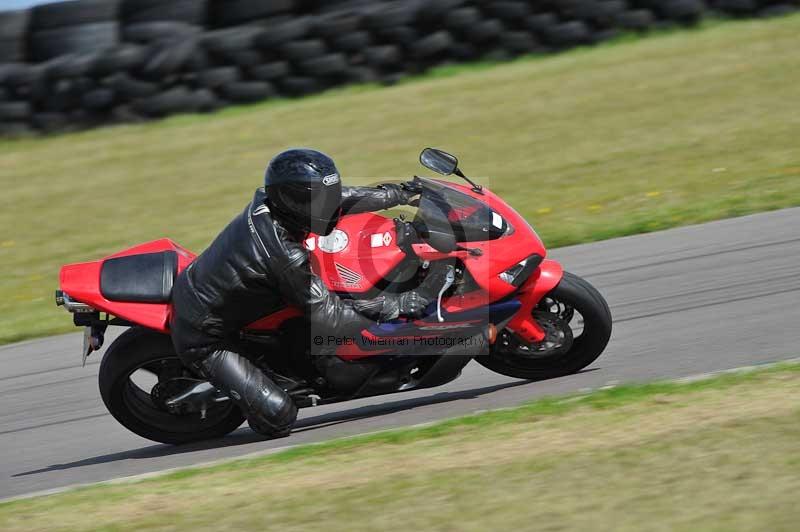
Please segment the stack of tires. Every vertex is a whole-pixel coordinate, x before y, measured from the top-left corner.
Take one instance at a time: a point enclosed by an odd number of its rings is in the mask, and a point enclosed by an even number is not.
[[[764,16],[777,16],[786,14],[797,10],[800,3],[798,0],[708,0],[712,8],[723,13],[739,17],[751,17],[755,15]]]
[[[187,38],[194,37],[202,33],[207,22],[208,4],[207,0],[121,0],[119,14],[123,41],[149,45],[159,43],[177,42]]]
[[[126,103],[125,112],[128,116],[149,118],[160,117],[182,112],[199,112],[215,110],[222,105],[211,92],[196,85],[197,72],[205,68],[208,61],[200,43],[204,28],[208,22],[208,0],[121,0],[120,13],[122,36],[127,48],[143,50],[141,61],[124,65],[106,82]]]
[[[31,111],[29,101],[30,90],[29,83],[31,77],[25,64],[27,46],[26,37],[30,16],[30,12],[26,10],[16,11],[0,12],[0,135],[10,135],[23,134],[29,131],[29,123]]]
[[[265,27],[253,25],[233,27],[209,31],[202,36],[201,44],[208,58],[208,62],[204,70],[198,73],[197,82],[206,89],[212,91],[221,101],[237,103],[248,103],[266,99],[276,94],[276,89],[272,82],[275,77],[283,73],[286,65],[276,65],[276,58],[262,52],[255,40],[268,31]],[[278,75],[270,72],[271,68],[279,70]],[[255,71],[261,74],[256,78]]]
[[[29,10],[19,10],[15,11],[0,12],[0,64],[5,63],[24,62],[27,57],[27,44],[26,39],[30,14]]]
[[[380,82],[386,85],[439,64],[486,59],[500,60],[524,54],[548,52],[597,43],[623,32],[643,32],[655,27],[695,24],[709,10],[735,16],[780,14],[798,8],[800,0],[67,0],[22,11],[0,12],[0,135],[81,127],[162,117],[175,113],[212,111],[230,104],[254,102],[281,96],[302,96],[347,83]]]
[[[210,0],[210,9],[209,14],[213,27],[227,27],[255,23],[259,21],[293,13],[295,9],[295,0]]]
[[[347,54],[333,50],[323,36],[326,32],[314,17],[304,17],[271,26],[255,40],[261,53],[271,61],[269,64],[260,65],[248,70],[249,75],[274,84],[281,94],[291,96],[300,96],[313,93],[344,82],[349,65]]]
[[[208,0],[120,0],[119,17],[122,24],[126,26],[156,22],[170,21],[179,22],[200,29],[206,25],[208,18]]]
[[[35,76],[31,71],[29,66],[21,63],[9,63],[0,65],[0,135],[15,135],[24,134],[30,131],[29,125],[31,114],[31,106],[29,102],[31,91],[31,86]]]
[[[348,7],[340,5],[337,9],[331,9],[313,19],[309,33],[307,44],[283,45],[282,53],[293,66],[293,70],[301,79],[289,80],[288,90],[297,89],[307,92],[316,86],[336,84],[337,80],[356,82],[375,82],[380,78],[381,65],[369,61],[373,47],[376,43],[374,37],[366,28],[364,10],[352,5]],[[311,81],[315,66],[321,66],[324,73],[317,74],[322,79]]]
[[[631,0],[630,3],[636,6],[640,12],[648,12],[654,20],[660,26],[665,26],[674,24],[687,25],[691,25],[697,23],[707,10],[707,6],[703,0]]]
[[[524,17],[513,20],[513,24],[507,27],[498,13],[506,13],[509,8],[524,11],[526,15],[531,11],[527,3],[517,2],[500,2],[497,10],[498,5],[489,5],[485,3],[475,4],[468,2],[451,2],[441,1],[434,5],[434,9],[422,11],[420,15],[421,26],[433,30],[438,27],[448,32],[454,41],[450,48],[452,60],[463,62],[480,58],[501,59],[507,55],[515,55],[514,52],[507,53],[502,45],[502,37],[508,32],[510,36],[506,42],[511,50],[529,46],[529,51],[535,51],[539,41],[530,36],[531,32],[517,25],[524,24]],[[527,43],[518,42],[520,29],[528,37],[521,39]]]
[[[113,0],[71,0],[63,2],[35,6],[31,12],[28,45],[31,59],[36,62],[45,61],[66,54],[89,54],[113,47],[119,40],[119,24],[117,20],[117,2]]]
[[[417,25],[420,3],[414,0],[407,2],[395,1],[372,5],[362,10],[361,15],[362,36],[369,38],[369,44],[360,51],[359,58],[363,66],[370,69],[383,83],[391,83],[403,75],[421,71],[419,64],[424,58],[422,54],[417,54],[419,44],[427,37]]]

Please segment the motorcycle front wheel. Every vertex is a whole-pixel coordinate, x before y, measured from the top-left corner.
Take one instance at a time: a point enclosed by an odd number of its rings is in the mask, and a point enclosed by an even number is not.
[[[162,443],[179,444],[199,441],[224,436],[239,427],[246,418],[232,400],[215,404],[202,413],[194,412],[171,411],[166,407],[165,400],[184,391],[199,379],[185,368],[177,356],[169,336],[145,329],[131,328],[116,339],[104,354],[99,371],[99,387],[103,401],[114,418],[128,429],[142,437]]]
[[[511,377],[530,380],[545,380],[578,372],[596,360],[604,350],[610,338],[612,327],[612,318],[608,305],[600,293],[586,280],[565,271],[563,277],[557,286],[545,296],[533,311],[533,317],[546,333],[545,340],[532,344],[526,344],[508,330],[501,331],[489,354],[476,357],[476,361],[490,370]]]

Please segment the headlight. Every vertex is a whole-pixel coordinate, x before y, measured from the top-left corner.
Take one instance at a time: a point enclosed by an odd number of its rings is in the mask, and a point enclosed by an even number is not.
[[[521,286],[528,278],[533,271],[539,266],[543,259],[540,255],[534,254],[513,266],[499,275],[500,279],[516,287]]]

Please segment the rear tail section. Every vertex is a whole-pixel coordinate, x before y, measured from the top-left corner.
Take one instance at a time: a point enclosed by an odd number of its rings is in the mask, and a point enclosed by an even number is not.
[[[115,317],[119,320],[167,333],[170,308],[170,295],[175,278],[196,256],[167,238],[142,244],[97,261],[67,265],[61,268],[59,288],[56,294],[57,303],[75,314],[75,325],[92,325],[102,312]]]

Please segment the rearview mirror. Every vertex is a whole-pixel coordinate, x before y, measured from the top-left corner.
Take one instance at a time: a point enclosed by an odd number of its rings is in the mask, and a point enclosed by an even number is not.
[[[450,154],[440,150],[432,148],[425,148],[420,155],[420,163],[427,168],[443,175],[449,175],[454,173],[458,167],[458,161],[456,157]]]
[[[425,239],[430,246],[441,253],[450,253],[459,248],[455,236],[451,233],[432,230],[428,230],[428,234]]]

